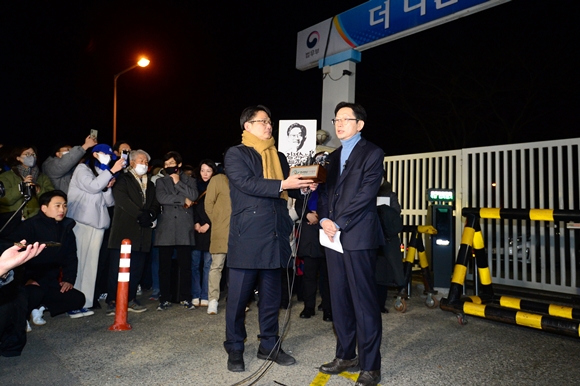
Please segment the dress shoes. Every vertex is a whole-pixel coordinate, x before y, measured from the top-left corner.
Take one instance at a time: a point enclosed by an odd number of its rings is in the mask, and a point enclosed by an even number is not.
[[[333,320],[332,313],[329,311],[324,311],[323,314],[323,320],[328,322],[332,322]]]
[[[289,366],[295,364],[296,362],[295,358],[285,353],[281,348],[275,349],[271,352],[271,354],[269,350],[264,349],[260,346],[257,353],[257,358],[265,360],[271,360],[282,366]]]
[[[332,362],[328,363],[322,365],[319,370],[323,373],[330,374],[339,374],[342,372],[347,370],[352,371],[358,371],[359,369],[358,360],[358,356],[353,359],[348,360],[337,358],[335,358]]]
[[[228,353],[228,358],[227,367],[229,371],[236,372],[241,372],[245,371],[245,367],[243,357],[243,351],[239,351],[235,350],[237,351],[232,351]]]
[[[300,318],[310,318],[315,315],[314,309],[312,308],[306,308],[306,306],[300,314]]]
[[[355,386],[377,386],[379,382],[381,379],[380,370],[377,370],[373,371],[361,371],[358,378],[357,383],[356,381]]]

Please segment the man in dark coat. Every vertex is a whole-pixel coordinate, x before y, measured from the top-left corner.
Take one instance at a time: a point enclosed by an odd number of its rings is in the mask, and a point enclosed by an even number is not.
[[[343,145],[328,156],[327,178],[325,186],[320,190],[319,210],[320,224],[327,237],[332,241],[339,236],[344,253],[326,247],[327,264],[334,324],[337,336],[336,358],[331,362],[321,366],[320,371],[329,374],[338,374],[342,371],[360,366],[361,370],[356,386],[376,386],[380,380],[382,324],[375,285],[376,252],[383,238],[377,213],[376,198],[382,180],[384,151],[361,137],[360,133],[366,120],[366,112],[359,104],[341,102],[336,106],[334,123],[337,136]],[[358,343],[358,358],[356,351]]]
[[[243,130],[242,144],[229,149],[225,155],[226,173],[229,180],[232,209],[228,247],[229,287],[226,311],[226,340],[223,345],[228,353],[228,371],[245,371],[243,358],[244,341],[247,337],[244,322],[246,304],[257,282],[260,299],[259,304],[260,346],[257,354],[258,358],[272,360],[281,365],[292,365],[296,360],[282,350],[278,334],[278,315],[281,299],[281,281],[280,268],[287,266],[291,253],[289,239],[293,226],[287,207],[288,192],[297,197],[300,193],[294,189],[308,188],[317,189],[311,180],[303,180],[297,175],[288,177],[289,167],[283,154],[277,152],[272,135],[272,125],[269,109],[262,105],[245,108],[239,120]]]
[[[147,175],[148,164],[150,157],[144,150],[134,150],[129,154],[130,165],[125,173],[120,173],[113,190],[113,196],[115,200],[115,209],[108,244],[110,250],[109,269],[109,279],[107,295],[107,315],[114,315],[118,280],[120,250],[123,239],[131,239],[131,261],[129,285],[129,298],[128,311],[135,312],[142,312],[147,310],[136,299],[137,287],[143,273],[146,258],[151,248],[152,228],[159,212],[159,205],[156,198],[155,186]]]

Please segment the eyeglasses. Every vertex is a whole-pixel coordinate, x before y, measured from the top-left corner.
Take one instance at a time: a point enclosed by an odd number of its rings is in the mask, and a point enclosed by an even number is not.
[[[269,119],[259,119],[257,120],[252,120],[247,122],[250,123],[257,123],[255,122],[261,123],[265,125],[272,125],[272,121]]]
[[[28,156],[36,157],[36,154],[34,153],[25,153],[21,154],[21,157],[30,157]]]
[[[337,118],[335,119],[331,119],[331,121],[333,125],[342,124],[342,123],[347,124],[349,120],[350,121],[356,121],[358,124],[359,119],[353,118]]]

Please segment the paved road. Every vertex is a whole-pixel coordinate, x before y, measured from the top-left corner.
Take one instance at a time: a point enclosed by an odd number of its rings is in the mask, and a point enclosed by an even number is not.
[[[47,325],[34,327],[28,335],[28,343],[21,357],[0,359],[0,385],[232,385],[261,370],[266,362],[256,358],[258,343],[257,309],[255,305],[247,314],[246,324],[248,332],[245,355],[246,373],[231,373],[226,370],[227,357],[222,345],[225,333],[223,309],[217,316],[208,316],[204,308],[189,311],[175,306],[165,312],[155,311],[156,302],[144,301],[150,310],[141,314],[128,314],[133,330],[125,332],[107,331],[113,320],[101,309],[94,316],[73,320],[65,316],[51,318],[46,313]],[[383,315],[384,338],[382,344],[382,385],[577,385],[580,381],[580,338],[571,338],[470,317],[466,326],[460,326],[452,313],[425,307],[423,298],[418,295],[410,299],[407,313],[397,313],[391,305],[389,314]],[[297,364],[288,368],[274,364],[254,385],[313,385],[343,386],[354,385],[355,374],[326,376],[318,372],[319,364],[333,359],[335,339],[331,323],[322,321],[322,312],[311,319],[298,318],[303,306],[294,299],[283,348],[297,358]]]

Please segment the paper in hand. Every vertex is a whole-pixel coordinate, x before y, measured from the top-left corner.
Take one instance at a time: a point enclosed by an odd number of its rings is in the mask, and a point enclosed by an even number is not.
[[[328,248],[332,249],[338,252],[343,253],[343,248],[340,241],[340,237],[341,231],[337,231],[334,236],[332,243],[330,240],[326,234],[325,234],[323,229],[319,229],[319,236],[320,244],[325,247]]]

